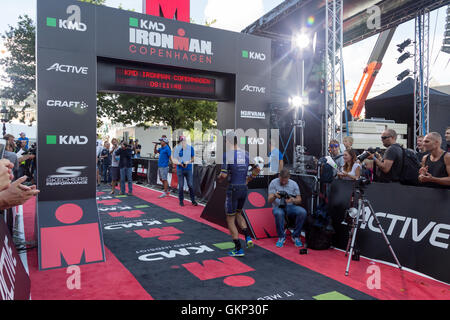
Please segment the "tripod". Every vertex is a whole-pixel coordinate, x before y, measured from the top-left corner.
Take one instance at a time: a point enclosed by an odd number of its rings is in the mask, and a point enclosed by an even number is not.
[[[364,218],[366,218],[366,207],[368,207],[370,211],[370,215],[374,220],[382,235],[396,263],[401,270],[402,267],[382,227],[369,201],[365,198],[363,189],[361,188],[357,189],[356,192],[358,199],[358,204],[357,215],[353,219],[351,230],[349,236],[345,257],[348,253],[350,247],[350,252],[345,272],[346,277],[349,273],[350,263],[352,257],[356,236],[361,215],[363,222],[368,221]]]

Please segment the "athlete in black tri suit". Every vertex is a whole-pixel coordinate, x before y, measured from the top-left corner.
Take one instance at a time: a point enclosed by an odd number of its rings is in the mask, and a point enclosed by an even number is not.
[[[253,170],[251,176],[248,176],[249,158],[248,152],[239,149],[237,143],[237,139],[234,133],[230,133],[226,135],[227,146],[227,150],[234,149],[225,153],[223,159],[223,163],[221,172],[219,176],[219,181],[223,181],[226,177],[229,183],[226,194],[225,208],[227,224],[235,246],[234,250],[229,252],[229,256],[244,256],[244,251],[241,246],[239,238],[239,234],[235,222],[237,221],[245,236],[247,248],[253,247],[253,243],[245,220],[242,216],[242,209],[246,200],[247,194],[247,183],[254,177],[258,175],[259,171],[258,166]]]

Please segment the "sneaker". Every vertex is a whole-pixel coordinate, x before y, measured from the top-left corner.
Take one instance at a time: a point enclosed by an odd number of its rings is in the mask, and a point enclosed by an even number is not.
[[[179,205],[183,207],[184,206],[184,202],[182,201],[181,200],[179,204],[181,204]]]
[[[295,237],[294,239],[293,237],[293,241],[296,247],[302,247],[303,245],[299,237]]]
[[[240,250],[236,250],[236,249],[233,250],[228,253],[229,256],[235,256],[240,257],[245,255],[243,249],[241,248]]]
[[[286,239],[283,237],[284,238],[279,238],[277,242],[276,241],[276,246],[280,248],[283,247],[284,244]]]
[[[247,248],[251,248],[254,247],[254,244],[251,237],[249,236],[246,237],[246,242]]]
[[[165,192],[158,197],[159,198],[163,198],[167,196],[169,194]]]
[[[192,201],[192,205],[194,206],[198,206],[198,203],[196,201]]]

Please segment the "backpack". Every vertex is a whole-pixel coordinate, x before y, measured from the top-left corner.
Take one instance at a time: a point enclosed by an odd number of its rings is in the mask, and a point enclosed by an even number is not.
[[[419,170],[421,166],[420,162],[418,160],[415,150],[402,148],[401,146],[403,155],[402,162],[402,168],[400,176],[400,183],[410,185],[418,185],[419,183],[418,178],[419,174]]]

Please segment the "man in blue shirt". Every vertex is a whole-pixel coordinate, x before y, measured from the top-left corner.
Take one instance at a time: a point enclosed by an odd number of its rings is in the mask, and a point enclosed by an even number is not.
[[[158,166],[158,172],[160,180],[163,184],[164,190],[163,194],[158,197],[161,198],[165,197],[169,194],[168,187],[168,182],[167,180],[169,168],[169,160],[171,156],[171,150],[168,144],[169,142],[166,136],[164,136],[158,140],[161,142],[161,148],[157,149],[157,145],[155,143],[154,154],[159,153]]]
[[[20,141],[26,141],[26,147],[28,150],[29,139],[24,132],[21,132],[20,135],[21,136],[17,139]]]
[[[192,164],[194,160],[195,153],[193,147],[187,144],[186,138],[183,136],[179,136],[179,143],[174,150],[172,158],[172,162],[177,165],[176,171],[177,173],[179,189],[178,191],[180,206],[184,206],[184,178],[186,177],[187,182],[189,190],[191,201],[194,206],[198,205],[195,200],[195,196],[193,186],[193,171]]]
[[[125,195],[125,179],[129,180],[128,181],[128,195],[132,195],[132,151],[130,147],[124,142],[121,143],[121,148],[116,151],[114,155],[120,156],[119,164],[120,174],[120,186],[121,190],[120,195]]]
[[[242,209],[245,203],[247,195],[247,185],[249,181],[259,173],[259,167],[256,166],[252,173],[252,177],[248,177],[249,155],[246,151],[238,149],[237,138],[234,133],[228,133],[226,137],[227,147],[228,152],[224,153],[222,168],[219,177],[219,182],[227,178],[229,183],[226,194],[225,208],[227,224],[233,241],[235,245],[235,249],[229,252],[229,256],[245,256],[239,240],[239,233],[236,226],[236,221],[246,237],[246,243],[248,248],[253,247],[253,243],[245,220],[242,216]]]
[[[283,155],[280,150],[276,148],[276,146],[275,141],[271,140],[270,141],[270,150],[271,150],[269,154],[269,174],[272,175],[278,174],[283,168],[284,164],[283,159]]]

